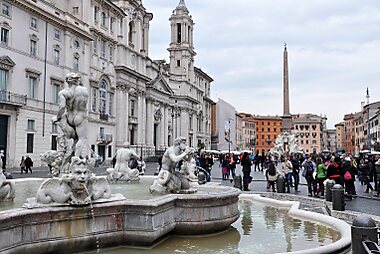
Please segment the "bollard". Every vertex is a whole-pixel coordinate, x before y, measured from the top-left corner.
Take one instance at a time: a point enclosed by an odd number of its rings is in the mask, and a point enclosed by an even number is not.
[[[375,221],[370,217],[366,215],[357,215],[359,216],[355,217],[352,223],[351,230],[351,237],[352,241],[351,243],[352,253],[355,254],[365,254],[369,253],[366,250],[364,244],[363,246],[363,241],[368,240],[373,242],[376,243],[378,242],[377,229]],[[369,252],[372,253],[377,253],[375,252]]]
[[[331,190],[334,185],[335,185],[335,181],[333,180],[327,180],[326,183],[326,201],[332,202],[332,192]]]
[[[241,175],[235,175],[235,177],[233,179],[234,183],[234,187],[239,189],[242,190],[242,179]]]
[[[280,193],[285,193],[285,179],[283,175],[279,175],[276,182],[277,192]]]
[[[344,192],[344,188],[339,184],[335,184],[331,190],[332,190],[332,209],[335,210],[340,211],[344,211],[345,209]]]

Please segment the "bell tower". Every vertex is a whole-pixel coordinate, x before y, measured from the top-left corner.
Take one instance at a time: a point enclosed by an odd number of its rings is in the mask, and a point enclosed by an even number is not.
[[[185,4],[185,0],[180,0],[179,4],[173,11],[171,16],[169,20],[171,27],[171,41],[168,50],[170,54],[170,67],[169,71],[173,76],[176,81],[181,82],[189,82],[191,85],[194,81],[194,58],[196,54],[194,50],[193,41],[193,31],[194,23],[191,16]],[[178,90],[175,87],[174,90]],[[186,91],[181,89],[177,88],[180,90]]]

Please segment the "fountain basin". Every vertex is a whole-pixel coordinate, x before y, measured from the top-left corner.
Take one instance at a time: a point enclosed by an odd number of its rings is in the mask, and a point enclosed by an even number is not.
[[[149,200],[126,200],[94,204],[91,210],[91,206],[73,207],[69,206],[47,207],[32,209],[14,209],[0,212],[0,253],[69,253],[96,249],[96,241],[100,242],[101,248],[122,245],[147,246],[151,245],[170,232],[175,232],[179,234],[206,234],[225,230],[239,218],[238,202],[240,191],[236,188],[213,186],[212,188],[199,186],[199,192],[194,194],[171,194],[163,196],[159,196]]]

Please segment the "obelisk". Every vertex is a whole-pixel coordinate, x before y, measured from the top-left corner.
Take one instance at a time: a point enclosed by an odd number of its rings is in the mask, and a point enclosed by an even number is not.
[[[282,127],[282,132],[286,132],[290,133],[292,126],[292,117],[290,113],[289,106],[289,85],[288,64],[288,57],[287,46],[285,42],[284,46],[283,61],[283,106]]]

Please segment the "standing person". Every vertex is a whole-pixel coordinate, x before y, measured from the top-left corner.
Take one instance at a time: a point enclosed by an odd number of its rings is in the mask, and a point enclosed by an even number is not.
[[[342,171],[343,177],[345,184],[345,191],[349,199],[352,199],[352,195],[355,195],[354,183],[354,179],[355,171],[353,166],[352,166],[350,157],[346,157],[344,160],[344,162],[342,164]]]
[[[291,184],[292,174],[293,166],[288,156],[285,156],[284,161],[281,165],[283,174],[284,174],[286,183],[287,191],[287,193],[290,193],[290,188]]]
[[[248,187],[250,182],[252,181],[251,175],[250,177],[252,163],[249,155],[246,151],[243,155],[241,162],[243,175],[243,190],[245,191],[249,191]]]
[[[366,183],[366,189],[365,193],[369,193],[369,190],[373,191],[373,188],[371,184],[371,177],[373,177],[373,175],[371,175],[371,165],[370,165],[368,157],[365,157],[363,162],[359,167],[360,170],[362,174],[362,179],[364,183],[365,185]]]
[[[336,157],[332,156],[330,160],[330,163],[327,168],[327,178],[328,178],[335,181],[336,184],[341,184],[340,180],[341,168],[339,164],[338,164],[340,160],[339,157]]]
[[[20,166],[21,170],[21,174],[23,174],[25,170],[25,160],[24,156],[21,157]]]
[[[6,159],[4,154],[4,150],[2,150],[0,151],[0,155],[2,162],[2,168],[4,172],[6,168]]]
[[[375,196],[379,197],[380,193],[380,158],[376,161],[375,166],[375,173],[377,177],[377,194],[376,192]]]
[[[233,155],[230,155],[230,158],[228,166],[229,170],[229,176],[232,177],[231,182],[232,180],[235,176],[236,165],[236,161]]]
[[[317,157],[316,161],[317,165],[317,172],[316,176],[318,184],[317,195],[320,195],[322,198],[324,195],[324,181],[326,180],[327,174],[327,169],[323,162],[322,158],[321,157]]]
[[[26,174],[27,173],[28,173],[29,170],[31,174],[32,172],[33,162],[31,158],[27,155],[25,159]]]
[[[280,174],[277,169],[275,165],[274,159],[275,158],[271,157],[268,163],[268,170],[266,170],[267,186],[268,191],[272,186],[272,191],[274,192],[276,191],[275,186],[275,182],[276,184],[277,179]]]
[[[298,189],[300,178],[299,179],[300,166],[299,159],[297,155],[295,155],[291,157],[291,162],[293,167],[292,174],[293,172],[294,184],[295,192],[301,192]]]
[[[308,188],[308,196],[312,197],[314,191],[314,196],[316,190],[313,188],[313,184],[314,180],[313,174],[315,171],[315,165],[313,161],[312,163],[312,157],[309,155],[308,155],[306,160],[302,163],[303,171],[304,169],[303,175],[305,178],[307,182]]]
[[[221,165],[222,169],[222,179],[224,180],[228,180],[228,164],[227,155],[224,155],[222,159]]]
[[[254,161],[255,167],[254,165],[254,169],[255,173],[257,168],[259,169],[256,171],[260,171],[260,163],[261,161],[259,153],[257,151],[255,158],[254,156]]]

